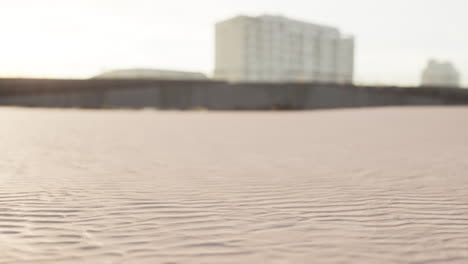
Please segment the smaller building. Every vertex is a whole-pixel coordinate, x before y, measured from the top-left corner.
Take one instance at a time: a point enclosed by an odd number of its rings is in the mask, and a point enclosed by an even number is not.
[[[460,83],[460,75],[452,63],[448,62],[441,62],[434,60],[429,60],[428,64],[422,73],[421,86],[427,86],[450,87],[459,87]]]
[[[94,77],[94,79],[157,79],[180,80],[206,80],[207,78],[204,74],[197,72],[174,71],[172,70],[146,69],[140,69],[123,69],[110,71],[102,73]]]

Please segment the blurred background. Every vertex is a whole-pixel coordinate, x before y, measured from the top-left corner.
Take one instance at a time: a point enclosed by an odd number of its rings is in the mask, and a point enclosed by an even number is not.
[[[464,25],[468,25],[468,18],[465,14],[467,5],[465,0],[396,0],[392,1],[360,0],[347,1],[339,0],[318,1],[308,0],[275,1],[269,0],[248,1],[244,0],[157,1],[153,0],[82,0],[78,1],[60,0],[2,0],[0,12],[0,77],[78,78],[86,79],[119,69],[157,69],[152,74],[161,74],[160,70],[197,73],[192,78],[197,76],[216,77],[216,24],[241,15],[259,19],[267,15],[276,18],[328,27],[338,30],[340,35],[353,37],[353,73],[352,80],[355,84],[379,85],[417,86],[423,83],[430,84],[444,79],[456,86],[466,87],[468,83],[464,76],[468,71],[468,35],[463,33]]]

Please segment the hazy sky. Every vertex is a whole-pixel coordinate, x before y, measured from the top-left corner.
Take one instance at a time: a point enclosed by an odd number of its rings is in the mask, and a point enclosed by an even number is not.
[[[0,76],[69,77],[87,78],[102,71],[117,68],[144,67],[201,71],[210,75],[214,66],[214,22],[240,14],[254,15],[269,14],[279,14],[296,19],[335,26],[356,37],[356,68],[355,77],[358,82],[399,84],[418,84],[421,71],[430,57],[452,61],[461,73],[468,75],[468,0],[267,0],[53,0],[0,0]],[[467,76],[463,83],[468,84]]]

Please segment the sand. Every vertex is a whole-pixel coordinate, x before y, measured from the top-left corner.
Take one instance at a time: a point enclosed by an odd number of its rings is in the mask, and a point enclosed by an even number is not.
[[[0,108],[0,263],[384,263],[468,263],[468,107],[414,107],[296,112],[221,112],[103,111]]]

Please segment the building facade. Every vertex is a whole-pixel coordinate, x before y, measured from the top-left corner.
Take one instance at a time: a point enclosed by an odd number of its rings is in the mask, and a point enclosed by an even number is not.
[[[151,69],[124,69],[114,70],[102,73],[94,77],[96,79],[154,79],[183,80],[206,80],[207,78],[204,74],[197,72],[190,72],[169,70]]]
[[[425,68],[422,73],[421,80],[421,86],[427,86],[450,87],[459,87],[460,83],[460,74],[453,65],[449,62],[439,62],[435,60],[430,60]]]
[[[214,78],[236,82],[314,82],[337,83],[352,83],[354,68],[354,37],[345,37],[336,28],[297,21],[280,16],[263,15],[258,17],[239,16],[216,24],[216,41],[215,45],[216,51]]]

